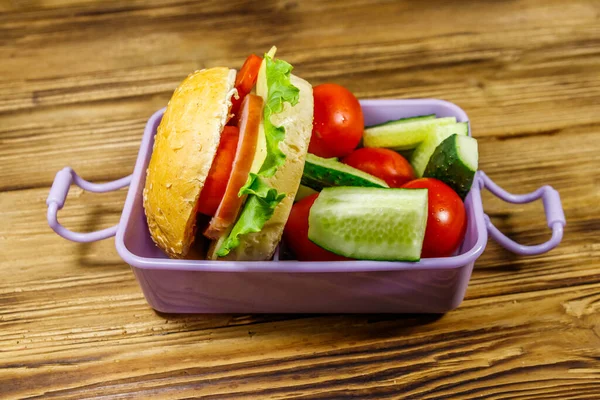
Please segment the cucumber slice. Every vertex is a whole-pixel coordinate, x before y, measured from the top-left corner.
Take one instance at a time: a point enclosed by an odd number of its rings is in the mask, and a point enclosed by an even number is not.
[[[380,147],[389,148],[395,150],[408,150],[416,147],[427,137],[431,134],[437,126],[447,125],[456,123],[455,117],[446,117],[444,118],[428,119],[402,123],[394,123],[365,129],[363,137],[363,142],[365,147]]]
[[[313,194],[318,193],[317,191],[309,187],[303,185],[299,185],[299,187],[295,197],[294,202],[297,202]]]
[[[440,143],[453,134],[468,135],[468,123],[464,122],[449,125],[437,126],[431,133],[414,151],[410,159],[410,162],[418,178],[422,176],[432,154]]]
[[[455,190],[460,197],[464,199],[467,195],[472,185],[475,174],[478,168],[478,145],[476,139],[471,137],[454,134],[443,141],[435,150],[428,163],[423,176],[435,178],[441,180]]]
[[[388,126],[405,123],[418,121],[435,119],[437,115],[433,114],[429,114],[429,115],[418,116],[414,117],[402,118],[394,120],[389,120],[385,122],[368,126],[365,128],[368,129],[384,126]]]
[[[337,187],[324,189],[311,208],[309,215],[309,225],[308,236],[311,241],[324,248],[337,254],[358,259],[397,261],[419,261],[427,222],[428,206],[428,196],[427,189],[394,189]]]
[[[353,186],[389,188],[386,182],[376,177],[340,162],[336,158],[325,159],[309,153],[307,155],[303,173],[301,180],[301,184],[320,192],[324,187],[339,186]]]

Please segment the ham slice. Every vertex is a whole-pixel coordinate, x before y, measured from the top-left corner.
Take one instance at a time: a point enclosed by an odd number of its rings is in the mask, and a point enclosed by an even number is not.
[[[223,235],[228,232],[228,229],[235,221],[246,196],[238,197],[239,191],[247,181],[252,165],[256,151],[260,124],[262,113],[263,101],[262,97],[253,94],[249,94],[244,98],[241,108],[238,125],[239,129],[239,137],[235,157],[233,161],[231,174],[223,197],[215,213],[203,235],[214,240],[218,239]]]

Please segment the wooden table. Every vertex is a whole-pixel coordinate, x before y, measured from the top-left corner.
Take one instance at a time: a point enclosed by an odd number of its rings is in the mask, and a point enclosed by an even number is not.
[[[600,75],[600,4],[596,1],[398,2],[336,1],[196,2],[49,0],[0,1],[0,398],[180,398],[389,398],[600,399]],[[465,300],[458,309],[444,315],[160,315],[148,307],[128,266],[117,257],[113,239],[86,245],[69,243],[47,228],[44,202],[55,173],[67,164],[91,181],[113,180],[131,173],[146,119],[167,102],[177,84],[193,69],[221,65],[238,68],[249,53],[266,51],[273,43],[279,47],[278,55],[293,64],[296,72],[314,85],[331,81],[347,86],[360,98],[443,98],[459,105],[467,112],[480,147],[480,168],[507,190],[523,194],[548,183],[560,191],[568,223],[562,244],[550,253],[533,257],[516,257],[491,242],[476,265]],[[86,232],[117,223],[126,191],[94,196],[73,187],[60,219],[69,228]],[[534,244],[549,239],[541,204],[510,206],[485,195],[485,209],[499,228],[521,243]]]

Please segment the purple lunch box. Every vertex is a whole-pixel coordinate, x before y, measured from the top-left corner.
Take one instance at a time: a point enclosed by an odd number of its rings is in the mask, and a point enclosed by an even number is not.
[[[68,167],[58,172],[47,199],[49,225],[60,236],[76,242],[90,242],[116,236],[116,249],[124,261],[129,264],[150,306],[159,311],[169,313],[443,313],[458,307],[464,297],[475,261],[484,251],[489,234],[505,248],[517,254],[528,255],[544,253],[558,245],[562,238],[565,219],[558,192],[549,186],[543,186],[531,194],[513,195],[500,188],[481,171],[477,172],[473,186],[465,201],[468,220],[466,236],[456,255],[451,257],[422,259],[418,262],[352,261],[332,262],[302,262],[294,260],[280,260],[277,250],[272,261],[221,261],[169,259],[153,242],[149,234],[142,203],[145,174],[152,150],[154,137],[164,109],[155,113],[147,122],[133,175],[112,182],[96,184],[85,181]],[[78,233],[67,230],[57,222],[57,211],[63,207],[71,183],[91,192],[108,192],[130,185],[119,225],[96,232]],[[548,225],[553,235],[548,242],[534,246],[520,245],[503,235],[492,223],[483,210],[480,192],[484,187],[503,200],[513,203],[526,203],[542,197]],[[464,111],[452,103],[433,99],[413,100],[362,100],[361,104],[367,125],[418,115],[435,114],[439,117],[455,116],[458,121],[469,121]]]

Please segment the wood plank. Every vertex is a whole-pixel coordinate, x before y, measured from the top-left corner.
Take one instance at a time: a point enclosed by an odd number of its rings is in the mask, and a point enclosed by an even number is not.
[[[101,4],[96,0],[2,0],[0,3],[0,11],[8,12],[9,11],[21,13],[26,12],[37,12],[44,11],[44,16],[49,10],[58,9],[64,9],[71,10],[75,9],[84,10],[93,10],[98,9],[118,11],[134,7],[141,8],[146,8],[153,5],[156,6],[165,5],[168,1],[162,0],[130,0],[125,4],[118,0],[103,0]],[[175,0],[168,2],[175,4],[181,1]]]
[[[0,129],[0,163],[3,173],[0,178],[0,190],[15,190],[36,187],[50,187],[56,173],[65,166],[71,166],[85,179],[93,181],[105,181],[132,174],[145,124],[152,113],[163,106],[163,100],[148,99],[142,103],[123,101],[99,104],[71,109],[67,107],[36,112],[37,120],[33,120],[28,116],[5,118],[7,125]]]
[[[586,7],[580,5],[566,8],[551,7],[549,13],[566,13],[570,22],[559,27],[540,27],[531,19],[501,35],[483,26],[477,26],[481,32],[453,33],[441,31],[415,42],[402,31],[392,29],[394,21],[383,21],[395,37],[383,40],[383,27],[367,39],[345,38],[328,31],[324,34],[329,40],[317,50],[284,41],[282,49],[299,73],[317,84],[326,80],[339,82],[353,89],[359,97],[440,97],[457,103],[469,113],[475,137],[549,134],[568,135],[571,128],[599,125],[600,82],[596,71],[600,62],[600,48],[597,25],[591,21]],[[23,65],[7,66],[6,76],[14,76],[15,69],[28,78],[0,84],[0,108],[10,113],[3,116],[5,123],[0,130],[0,168],[7,173],[0,178],[0,188],[8,190],[49,185],[56,171],[66,164],[72,165],[88,179],[116,179],[131,171],[144,121],[152,112],[166,104],[172,90],[187,73],[204,65],[238,65],[249,49],[237,48],[223,56],[210,49],[191,61],[187,47],[175,47],[171,52],[158,51],[158,58],[136,58],[119,61],[118,67],[99,62],[97,49],[83,49],[82,59],[66,72],[63,67],[67,60],[57,50],[47,55],[48,47],[36,47],[31,43],[33,55],[49,60],[54,56],[56,66],[50,65],[42,70]],[[82,15],[83,20],[60,18],[64,10],[41,25],[87,23],[89,18],[105,21],[106,15]],[[37,29],[28,25],[37,14],[25,14],[16,28],[10,19],[9,29],[26,32]],[[71,50],[70,36],[65,30],[65,41],[55,40],[52,45]],[[172,16],[185,9],[160,8],[151,12]],[[127,35],[134,48],[140,39]],[[138,11],[124,11],[119,19]],[[191,43],[196,39],[184,36],[181,40]],[[361,55],[357,61],[347,62],[355,54]],[[500,8],[498,19],[507,18]],[[523,7],[536,7],[524,1]],[[310,12],[302,8],[294,13]]]
[[[4,395],[26,397],[94,398],[114,395],[144,397],[159,396],[170,397],[205,396],[209,398],[255,398],[295,396],[309,398],[353,397],[368,398],[393,398],[400,395],[418,398],[459,398],[478,396],[493,398],[537,398],[576,391],[580,394],[598,394],[600,339],[598,328],[600,305],[599,284],[578,287],[466,301],[460,309],[444,316],[328,316],[254,324],[250,327],[202,327],[213,317],[199,316],[156,318],[145,326],[131,320],[123,326],[121,334],[95,335],[93,326],[79,324],[88,320],[72,319],[73,328],[47,336],[29,331],[29,340],[16,349],[9,347],[3,353],[7,361],[0,361],[0,390]],[[11,326],[1,331],[2,336],[11,335]],[[151,331],[140,336],[139,328]]]
[[[439,34],[421,39],[418,44],[403,35],[380,44],[377,36],[365,43],[350,41],[328,43],[318,51],[285,43],[285,38],[274,37],[272,41],[279,43],[283,38],[282,54],[296,66],[298,72],[315,84],[334,79],[350,87],[361,97],[444,97],[469,105],[471,97],[476,105],[487,109],[494,106],[490,101],[500,102],[502,106],[517,106],[523,102],[532,102],[569,99],[576,93],[582,98],[597,96],[595,91],[583,90],[590,85],[598,86],[597,76],[587,73],[597,67],[599,56],[597,38],[599,31],[595,22],[584,19],[576,28],[565,26],[560,34],[553,29],[522,25],[500,35],[496,32]],[[59,53],[70,50],[71,42],[56,41],[54,49],[36,47],[31,51],[40,57],[51,57],[44,52],[51,51],[61,69],[32,69],[30,65],[6,65],[8,74],[18,69],[28,79],[21,82],[10,82],[2,87],[3,100],[0,109],[5,111],[161,93],[169,94],[178,82],[193,69],[214,65],[239,66],[244,55],[251,51],[262,51],[266,48],[232,49],[233,58],[216,53],[217,49],[205,49],[191,61],[188,49],[195,37],[183,36],[181,49],[164,55],[157,49],[157,56],[149,60],[145,58],[129,58],[118,67],[109,68],[97,62],[98,49],[81,49],[86,58],[72,67],[67,75],[62,68],[65,58]],[[547,99],[543,96],[558,83],[562,89],[552,98]],[[135,36],[128,39],[132,44],[122,44],[124,53],[141,40]],[[345,59],[357,55],[361,60],[348,63]],[[514,83],[511,74],[528,81]],[[389,35],[393,25],[391,20],[386,31]],[[155,46],[165,46],[160,40]],[[512,94],[507,98],[502,97],[506,93]],[[28,35],[32,28],[27,24]]]
[[[189,24],[197,14],[210,16],[211,24],[226,24],[231,19],[247,17],[247,10],[235,6],[215,12],[216,3],[204,3],[195,7],[189,4],[142,8],[122,6],[124,10],[109,8],[107,13],[75,13],[70,8],[52,13],[23,13],[6,20],[0,27],[13,40],[1,48],[12,62],[3,64],[5,76],[17,75],[28,78],[23,82],[11,82],[4,95],[4,109],[11,110],[42,104],[56,104],[81,101],[81,89],[88,88],[92,98],[143,94],[145,90],[160,90],[156,80],[173,85],[180,81],[181,68],[187,73],[194,67],[217,64],[237,65],[249,51],[262,51],[270,45],[249,47],[238,39],[249,34],[243,23],[237,30],[227,31],[232,37],[229,53],[223,53],[219,43],[196,41],[198,34],[209,28],[200,24],[177,35],[178,45],[172,45],[169,52],[162,51],[166,39],[172,40],[172,21]],[[411,76],[417,69],[443,71],[454,64],[467,65],[471,62],[493,64],[487,75],[496,74],[504,68],[527,68],[531,62],[544,62],[554,67],[567,65],[572,56],[598,56],[597,45],[593,40],[599,32],[587,2],[571,3],[568,7],[559,2],[548,8],[548,23],[541,28],[536,19],[526,17],[527,12],[533,13],[538,7],[534,2],[521,2],[523,20],[519,25],[499,35],[497,30],[512,14],[512,9],[503,4],[490,11],[489,6],[475,7],[470,15],[461,13],[456,17],[473,19],[473,14],[494,12],[483,24],[468,24],[470,31],[457,33],[454,28],[460,20],[447,21],[444,8],[435,12],[428,37],[422,37],[423,21],[411,17],[399,20],[396,10],[409,17],[413,10],[389,3],[380,4],[381,10],[379,22],[367,36],[339,35],[339,29],[330,21],[333,11],[339,11],[335,2],[303,3],[285,13],[292,24],[306,23],[306,19],[323,28],[317,35],[302,31],[298,40],[290,40],[281,34],[267,39],[280,44],[284,55],[300,69],[307,78],[318,82],[318,78],[362,74],[389,79],[389,72],[402,73],[408,68],[409,76],[400,76],[406,81],[428,82],[427,75],[421,75],[421,80]],[[16,48],[25,46],[35,56],[44,58],[50,64],[41,69],[30,63],[27,57],[13,57]],[[73,54],[74,37],[71,30],[82,27],[91,32],[81,40],[87,44]],[[114,49],[110,23],[119,23],[122,28],[119,48]],[[106,65],[102,49],[109,49],[117,55],[118,66]],[[351,17],[360,21],[370,5],[354,6]],[[250,11],[267,19],[280,11],[257,8]],[[272,30],[262,22],[252,26],[252,32]],[[152,30],[159,40],[147,40],[147,30]],[[134,56],[141,52],[155,55],[151,58]],[[46,36],[51,33],[58,36],[49,43]],[[347,58],[358,55],[360,59],[349,63]],[[72,61],[69,70],[64,71],[64,65]],[[141,91],[140,84],[144,81],[147,87]],[[122,23],[134,19],[134,25]],[[402,23],[405,29],[393,29]],[[369,81],[362,86],[373,88]],[[572,45],[586,44],[584,49]],[[393,86],[391,94],[399,93]],[[196,45],[196,52],[188,51]],[[478,69],[479,75],[487,69]],[[438,74],[428,74],[432,79]]]

